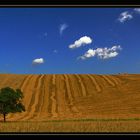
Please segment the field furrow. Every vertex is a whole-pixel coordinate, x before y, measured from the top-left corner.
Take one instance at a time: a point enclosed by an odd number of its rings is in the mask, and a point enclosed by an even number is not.
[[[44,88],[45,82],[44,84],[45,79],[45,75],[41,75],[40,79],[37,81],[41,83],[37,83],[39,84],[37,89],[38,91],[38,96],[35,103],[36,103],[35,108],[35,112],[41,112],[41,107],[43,106],[41,106],[44,96]]]
[[[114,87],[119,83],[115,80],[114,79],[112,76],[108,75],[106,75],[107,79],[109,79],[112,83]]]
[[[35,81],[31,81],[35,78],[34,77],[33,75],[28,75],[30,76],[27,76],[25,80],[23,82],[20,88],[23,93],[24,97],[23,99],[23,103],[27,103],[25,105],[26,112],[18,114],[17,115],[16,117],[15,114],[13,118],[10,118],[10,121],[15,120],[17,121],[21,119],[22,117],[23,119],[25,115],[28,115],[28,112],[27,112],[30,102],[30,96],[32,96],[32,92],[29,96],[29,92],[31,92],[31,89],[28,87],[32,86],[29,84]]]
[[[101,92],[101,89],[99,85],[94,77],[95,76],[93,76],[89,74],[87,75],[91,80],[92,82],[95,87],[97,92]]]
[[[78,111],[76,107],[74,106],[73,102],[73,98],[71,92],[71,90],[69,82],[68,75],[66,75],[64,74],[65,81],[66,87],[66,92],[68,99],[67,97],[68,103],[68,105],[72,113],[77,113]]]
[[[41,75],[35,77],[35,76],[33,77],[32,81],[29,82],[33,82],[31,87],[29,87],[32,94],[32,96],[30,97],[30,102],[29,102],[29,105],[27,106],[27,110],[29,112],[31,111],[31,108],[34,103],[35,97],[36,95],[35,92],[36,92],[37,86],[38,85],[38,81],[41,76]],[[33,81],[34,81],[34,82]]]
[[[29,97],[24,101],[28,103],[28,105],[27,103],[25,110],[26,108],[26,111],[23,116],[16,120],[20,120],[21,121],[26,119],[26,116],[27,118],[31,109],[32,104],[33,104],[35,96],[35,89],[37,85],[37,82],[39,77],[37,76],[33,76],[31,80],[30,81],[31,84],[27,83],[30,85],[27,89],[28,91],[28,95]]]
[[[57,102],[57,111],[59,118],[60,116],[64,117],[65,115],[66,113],[67,115],[67,108],[68,110],[67,103],[65,97],[65,86],[64,79],[63,75],[56,75],[56,88]]]
[[[73,94],[72,94],[74,99],[75,99],[82,96],[80,87],[79,86],[79,82],[78,84],[77,79],[74,74],[72,75],[67,75],[69,76],[69,80],[70,86],[72,90]]]
[[[89,83],[86,76],[83,76],[82,74],[78,76],[80,77],[80,78],[84,88],[86,95],[87,96],[91,93],[89,92],[88,91]]]
[[[86,97],[87,94],[86,91],[85,87],[79,75],[78,74],[74,76],[76,77],[78,82],[79,82],[79,85],[81,89],[82,96],[85,97]]]
[[[42,75],[42,79],[40,76],[41,80],[40,79],[41,82],[40,87],[40,91],[37,91],[41,93],[38,95],[40,95],[38,100],[38,104],[36,104],[35,109],[35,111],[31,117],[27,119],[32,119],[39,118],[41,121],[42,117],[43,115],[44,117],[44,112],[42,116],[43,101],[44,102],[46,102],[46,100],[44,100],[45,96],[45,79],[46,81],[45,76],[46,78],[45,74],[43,77]]]
[[[52,86],[53,89],[52,90],[51,97],[50,98],[52,102],[52,106],[51,111],[52,117],[57,117],[58,115],[56,111],[57,107],[56,94],[56,79],[55,75],[52,75],[52,84],[51,82]]]
[[[40,74],[30,75],[24,75],[8,74],[2,75],[1,73],[0,78],[0,88],[8,86],[15,89],[19,88],[23,93],[24,97],[23,99],[23,103],[25,106],[26,111],[21,113],[9,113],[7,116],[7,121],[40,121],[59,120],[77,118],[77,119],[84,118],[109,117],[121,117],[128,116],[126,117],[135,116],[139,116],[140,110],[140,83],[140,75],[133,74],[127,75],[105,75],[83,74],[57,74],[51,75],[53,74],[44,75]],[[0,120],[2,121],[3,119],[1,116]]]
[[[81,97],[83,96],[81,86],[79,86],[80,84],[76,75],[77,74],[74,74],[72,75],[73,79],[71,82],[71,83],[75,90],[75,96],[74,94],[75,98],[78,97],[76,98]]]
[[[20,89],[21,89],[22,85],[23,85],[27,78],[27,76],[25,76],[22,82],[21,82],[19,87],[17,88]],[[11,119],[15,114],[14,113],[10,113],[7,117],[7,119]]]
[[[32,119],[36,116],[37,116],[38,111],[38,107],[40,104],[40,100],[39,100],[41,96],[40,93],[41,86],[43,77],[45,76],[43,75],[39,75],[36,81],[35,88],[36,88],[33,94],[34,94],[34,100],[33,98],[32,102],[28,111],[29,111],[29,113],[26,119],[25,117],[24,120],[28,120]]]
[[[114,87],[115,85],[107,76],[103,75],[102,76],[106,82],[110,85]]]
[[[24,78],[20,84],[21,85],[17,88],[21,89],[23,85],[26,81],[28,76],[24,76]]]
[[[42,77],[42,82],[40,92],[41,93],[40,98],[39,100],[40,104],[38,107],[38,115],[36,116],[41,117],[42,110],[44,103],[46,100],[44,100],[45,98],[45,84],[46,76],[44,75],[43,79]]]
[[[118,80],[119,84],[122,84],[123,82],[123,81],[118,75],[114,77]]]
[[[45,75],[43,79],[45,80],[43,80],[44,86],[42,88],[43,96],[42,94],[42,99],[43,99],[41,104],[40,102],[40,117],[45,119],[46,117],[50,116],[51,112],[49,111],[50,101],[50,96],[49,98],[50,94],[50,87],[51,83],[50,85],[51,81],[51,76],[49,75]]]
[[[121,83],[120,79],[119,79],[115,76],[110,76],[112,80],[113,80],[116,85],[122,84]]]
[[[20,88],[23,93],[26,93],[24,92],[27,88],[27,84],[29,87],[29,83],[30,79],[34,76],[32,75],[30,75],[26,77],[23,82]]]

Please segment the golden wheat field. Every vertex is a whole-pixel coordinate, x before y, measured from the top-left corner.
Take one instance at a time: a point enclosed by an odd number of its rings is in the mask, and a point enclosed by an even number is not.
[[[60,130],[64,131],[65,127],[65,123],[69,125],[72,123],[67,122],[67,123],[62,120],[83,119],[127,119],[140,118],[140,74],[129,74],[107,75],[81,74],[52,74],[28,75],[4,74],[0,74],[0,88],[8,86],[14,88],[14,89],[19,88],[21,89],[24,95],[23,102],[25,106],[26,111],[22,113],[10,114],[7,115],[7,123],[0,125],[4,127],[9,126],[15,124],[15,127],[19,125],[28,123],[28,127],[34,124],[33,128],[40,124],[40,123],[44,125],[51,124],[45,121],[56,120],[61,122],[61,125],[64,125]],[[133,122],[132,124],[138,124],[131,120],[129,121],[125,121],[123,127],[125,127],[127,122],[131,127],[130,122]],[[81,123],[73,122],[77,127],[76,132],[79,125],[79,132],[80,130],[81,124],[83,121]],[[97,122],[93,121],[93,127],[97,126]],[[116,124],[111,122],[112,126],[116,126]],[[0,120],[3,121],[3,119],[1,116]],[[116,123],[118,124],[121,122],[117,121]],[[140,131],[139,127],[136,131]],[[104,123],[102,125],[107,122],[99,121]],[[89,130],[90,126],[86,129]],[[95,131],[92,128],[91,131]],[[49,131],[47,129],[43,130]],[[85,126],[86,122],[84,121]],[[55,123],[57,122],[50,122]]]
[[[136,132],[140,132],[140,121],[129,119],[131,120],[123,120],[125,121],[119,120],[97,120],[80,120],[76,121],[71,120],[61,121],[51,121],[43,122],[45,121],[39,122],[31,122],[33,121],[25,122],[12,122],[0,123],[0,132],[54,132],[52,133],[59,132],[82,132],[83,134],[89,132],[93,132],[91,133],[98,132]]]

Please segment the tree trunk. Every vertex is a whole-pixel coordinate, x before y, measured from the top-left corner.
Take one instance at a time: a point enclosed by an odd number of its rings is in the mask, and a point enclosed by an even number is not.
[[[3,114],[4,120],[5,123],[6,121],[6,114]]]

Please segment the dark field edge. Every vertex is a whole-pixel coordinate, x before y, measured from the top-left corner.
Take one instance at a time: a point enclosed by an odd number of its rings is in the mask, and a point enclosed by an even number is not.
[[[57,134],[35,134],[31,133],[33,134],[25,134],[27,135],[23,134],[19,135],[20,134],[14,135],[9,134],[5,135],[0,135],[0,139],[1,138],[3,137],[4,139],[7,138],[11,140],[11,139],[15,140],[17,137],[17,139],[21,138],[25,139],[23,138],[28,138],[33,139],[31,138],[39,139],[41,138],[43,140],[43,137],[46,140],[48,140],[50,138],[52,140],[52,138],[56,138],[57,140],[59,139],[63,140],[62,139],[66,140],[67,138],[69,139],[73,138],[71,139],[75,138],[73,139],[78,139],[80,138],[88,140],[87,139],[87,138],[89,139],[91,138],[93,140],[99,139],[103,139],[103,140],[107,138],[107,140],[114,140],[114,138],[116,139],[120,139],[118,140],[122,139],[124,140],[124,139],[128,140],[132,138],[133,139],[137,137],[139,137],[139,135],[132,134],[130,135],[122,134],[124,135],[116,134],[111,135],[102,133],[103,134],[79,134],[81,133],[74,135],[76,134],[65,134],[67,133],[63,134],[65,133]]]
[[[0,136],[4,135],[2,136],[11,135],[20,135],[18,136],[23,135],[101,135],[99,136],[104,135],[110,135],[111,136],[116,135],[120,136],[118,135],[139,135],[140,137],[140,133],[134,132],[0,132]]]

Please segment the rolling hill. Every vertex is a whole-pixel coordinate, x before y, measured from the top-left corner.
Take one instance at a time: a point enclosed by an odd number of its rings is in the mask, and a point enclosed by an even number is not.
[[[24,95],[23,103],[24,103],[27,112],[12,114],[7,115],[7,121],[41,121],[57,119],[63,119],[100,118],[125,118],[140,117],[140,74],[129,74],[107,75],[81,74],[57,74],[51,75],[47,74],[43,75],[27,75],[5,74],[0,74],[0,88],[8,86],[14,88],[14,89],[19,88],[23,91]],[[1,120],[3,119],[1,116]]]

